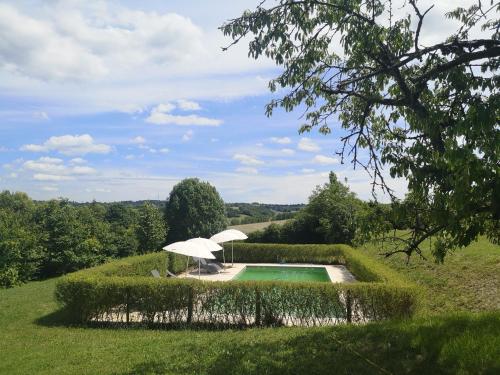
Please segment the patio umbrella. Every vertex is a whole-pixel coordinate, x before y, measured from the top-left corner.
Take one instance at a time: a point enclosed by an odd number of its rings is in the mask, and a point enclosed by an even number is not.
[[[200,258],[211,259],[215,259],[215,256],[204,246],[198,243],[191,241],[192,242],[186,241],[180,241],[171,244],[167,246],[163,247],[163,250],[179,254],[188,256],[188,261],[190,256],[199,258],[198,263],[199,261],[199,267],[198,269],[200,278],[200,269],[201,267],[200,262]]]
[[[232,265],[234,265],[234,260],[233,241],[236,240],[243,240],[248,238],[244,233],[238,230],[234,229],[229,229],[218,233],[213,236],[209,239],[217,243],[223,243],[231,241],[232,253]],[[225,262],[224,252],[223,248],[223,252],[224,262]]]

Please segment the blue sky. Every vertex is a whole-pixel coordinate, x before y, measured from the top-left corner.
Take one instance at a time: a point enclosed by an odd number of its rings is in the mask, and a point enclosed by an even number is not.
[[[326,182],[330,169],[347,179],[350,186],[361,198],[371,198],[370,177],[363,171],[353,171],[351,165],[341,165],[335,153],[340,147],[335,135],[325,136],[314,133],[298,135],[300,113],[276,111],[272,118],[264,116],[264,106],[271,98],[266,82],[280,71],[269,61],[248,59],[245,42],[223,53],[220,48],[229,42],[217,29],[226,19],[238,16],[244,9],[253,8],[260,1],[91,1],[30,1],[1,2],[0,14],[0,189],[24,191],[38,200],[63,196],[78,201],[105,201],[165,198],[175,183],[186,177],[198,177],[214,184],[226,201],[289,203],[305,202],[316,185]],[[405,180],[394,180],[390,183],[401,197],[405,191]]]

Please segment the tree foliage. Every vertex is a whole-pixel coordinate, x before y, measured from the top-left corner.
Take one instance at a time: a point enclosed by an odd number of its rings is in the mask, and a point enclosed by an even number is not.
[[[157,251],[164,242],[167,236],[168,228],[163,216],[157,207],[151,204],[146,202],[140,209],[139,223],[137,233],[139,244],[139,253],[145,253],[153,251]]]
[[[338,243],[351,244],[355,236],[359,213],[365,203],[356,198],[354,193],[350,192],[348,187],[340,182],[332,171],[329,176],[329,182],[316,188],[310,197],[307,205],[296,214],[294,218],[282,225],[272,224],[262,231],[249,234],[249,242],[286,243]]]
[[[240,17],[229,21],[220,28],[233,39],[233,44],[250,36],[249,55],[254,58],[267,57],[283,68],[281,74],[269,83],[270,91],[287,90],[284,96],[269,103],[266,111],[269,116],[277,106],[289,111],[305,107],[305,122],[300,131],[309,131],[316,127],[325,135],[335,130],[344,145],[338,151],[343,162],[347,161],[370,172],[373,186],[379,186],[392,195],[382,168],[387,167],[392,177],[406,177],[412,204],[400,206],[417,216],[409,240],[393,247],[387,254],[403,252],[410,256],[427,237],[436,236],[434,253],[440,261],[449,249],[466,245],[483,233],[496,240],[500,239],[500,180],[499,176],[500,130],[498,123],[500,116],[499,77],[496,73],[500,64],[499,18],[500,3],[478,2],[467,9],[459,8],[443,16],[459,21],[459,29],[441,42],[431,45],[423,45],[420,36],[426,25],[425,16],[434,9],[420,9],[416,0],[404,2],[377,0],[280,0],[270,6],[263,2],[253,11],[247,11]],[[394,15],[396,8],[406,13],[399,18]],[[340,122],[341,129],[333,129],[331,125]]]
[[[169,225],[168,242],[172,242],[184,240],[195,237],[208,237],[222,230],[227,226],[224,203],[216,189],[207,182],[203,182],[196,178],[188,178],[175,185],[170,194],[166,204],[165,213]]]

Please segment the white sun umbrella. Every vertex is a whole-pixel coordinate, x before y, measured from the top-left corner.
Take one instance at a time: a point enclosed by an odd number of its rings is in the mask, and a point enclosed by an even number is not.
[[[223,250],[223,247],[218,244],[215,242],[209,239],[198,237],[197,238],[193,238],[188,240],[187,242],[192,242],[200,245],[204,247],[211,252]]]
[[[232,259],[232,265],[234,265],[234,260],[233,241],[236,240],[244,240],[248,238],[244,233],[238,230],[234,229],[229,229],[218,233],[213,236],[209,239],[217,243],[223,243],[231,241]],[[224,250],[223,248],[223,252],[224,262],[225,264]]]
[[[198,258],[199,265],[198,269],[199,273],[200,278],[200,262],[201,264],[200,258],[211,259],[215,259],[215,256],[204,246],[199,243],[186,241],[180,241],[171,244],[167,246],[163,247],[164,250],[175,253],[179,254]]]

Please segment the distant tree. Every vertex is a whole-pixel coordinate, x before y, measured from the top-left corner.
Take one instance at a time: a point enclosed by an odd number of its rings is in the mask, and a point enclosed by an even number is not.
[[[188,178],[175,185],[169,196],[166,205],[165,213],[169,228],[168,237],[168,242],[172,242],[182,240],[186,240],[193,237],[208,237],[224,229],[227,225],[225,214],[225,207],[223,201],[215,188],[207,182],[202,182],[196,178]]]
[[[359,199],[357,199],[354,193],[350,192],[348,187],[339,181],[334,173],[330,171],[329,182],[323,186],[317,187],[310,197],[309,202],[304,209],[297,214],[295,224],[292,228],[306,237],[302,239],[307,242],[320,243],[351,243],[355,234],[357,216],[362,203]],[[298,225],[302,229],[297,229]],[[287,230],[288,226],[283,229]]]
[[[268,103],[266,114],[271,115],[276,108],[305,110],[301,133],[316,128],[323,134],[331,134],[333,126],[340,123],[342,129],[334,129],[343,146],[337,151],[341,158],[369,171],[373,183],[392,193],[384,178],[383,167],[388,168],[392,177],[407,178],[413,204],[400,207],[412,210],[417,204],[419,215],[427,220],[415,220],[409,240],[387,250],[387,255],[404,252],[409,258],[428,237],[436,237],[434,255],[441,261],[448,250],[467,245],[481,234],[500,242],[500,127],[500,81],[497,72],[500,65],[500,2],[476,1],[466,8],[458,8],[441,16],[457,21],[457,29],[447,37],[426,45],[421,36],[427,24],[424,17],[436,10],[431,6],[423,10],[417,0],[400,1],[372,0],[279,0],[274,2],[262,1],[254,11],[246,11],[239,17],[229,21],[221,27],[224,34],[232,37],[233,43],[249,40],[249,55],[254,58],[269,58],[282,68],[278,76],[269,83],[270,90],[284,95]]]
[[[145,202],[139,211],[139,222],[137,228],[137,234],[139,245],[139,252],[142,253],[157,251],[164,242],[167,235],[168,229],[163,216],[158,208],[150,203]]]

